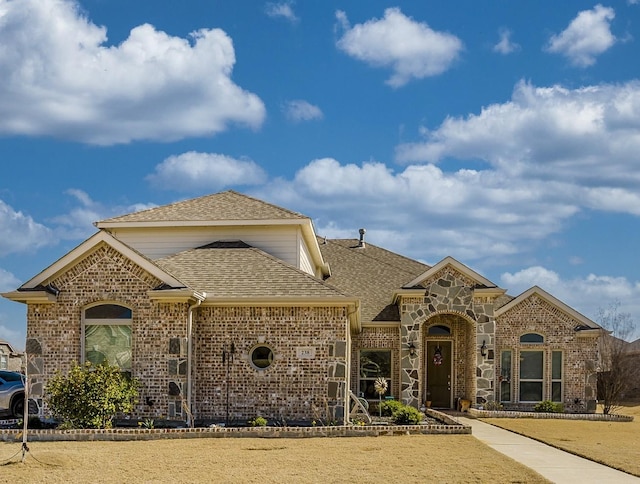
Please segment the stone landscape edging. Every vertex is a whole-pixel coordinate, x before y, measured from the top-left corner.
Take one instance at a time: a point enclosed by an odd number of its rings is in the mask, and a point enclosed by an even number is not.
[[[633,416],[614,414],[583,414],[535,412],[509,411],[500,410],[494,411],[470,408],[468,411],[471,416],[478,418],[521,418],[544,419],[560,419],[573,420],[604,421],[630,422],[634,420]]]
[[[457,423],[449,425],[432,424],[426,425],[359,425],[312,427],[215,427],[193,428],[149,429],[142,428],[88,429],[59,430],[55,429],[28,429],[28,440],[41,442],[48,441],[119,441],[152,440],[194,438],[290,438],[386,436],[432,434],[471,434],[471,427]],[[23,436],[22,430],[16,429],[1,429],[0,434],[0,441],[7,442],[14,442],[21,441]]]

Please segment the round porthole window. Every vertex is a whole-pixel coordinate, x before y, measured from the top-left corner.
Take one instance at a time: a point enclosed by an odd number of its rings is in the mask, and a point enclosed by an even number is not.
[[[252,349],[250,354],[251,364],[258,369],[265,369],[271,366],[273,362],[274,358],[274,354],[271,348],[265,345],[258,345]]]

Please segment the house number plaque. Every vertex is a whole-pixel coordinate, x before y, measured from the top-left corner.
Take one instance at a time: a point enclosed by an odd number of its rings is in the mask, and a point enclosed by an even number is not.
[[[297,357],[300,359],[314,359],[316,355],[315,347],[297,347]]]

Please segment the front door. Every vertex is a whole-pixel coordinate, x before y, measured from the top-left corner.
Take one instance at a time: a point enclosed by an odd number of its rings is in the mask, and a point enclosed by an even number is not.
[[[425,400],[431,401],[431,406],[437,408],[451,408],[451,399],[452,377],[451,367],[452,363],[451,353],[452,341],[427,341],[426,369],[427,380],[426,385],[426,396]]]

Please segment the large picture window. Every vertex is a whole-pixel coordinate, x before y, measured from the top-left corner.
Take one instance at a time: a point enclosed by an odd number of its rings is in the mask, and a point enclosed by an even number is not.
[[[382,397],[391,395],[392,381],[392,367],[391,350],[361,350],[359,364],[359,395],[366,399],[378,399],[379,397],[375,390],[375,379],[382,377],[387,381],[387,393]]]
[[[83,330],[84,360],[95,364],[107,363],[119,367],[123,370],[130,370],[132,361],[132,333],[131,326],[132,314],[131,309],[115,304],[102,304],[85,309]]]
[[[522,402],[538,402],[543,400],[544,351],[520,351],[520,391],[519,400]]]

